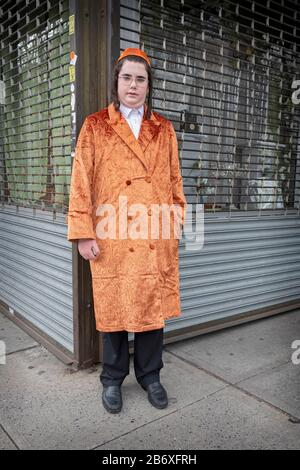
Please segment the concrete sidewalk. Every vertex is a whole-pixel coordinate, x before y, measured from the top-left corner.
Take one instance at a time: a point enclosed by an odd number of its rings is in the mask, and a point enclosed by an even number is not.
[[[170,405],[164,410],[155,409],[147,400],[147,395],[136,382],[131,362],[131,372],[123,384],[123,411],[117,415],[110,414],[104,410],[101,402],[100,367],[74,373],[9,320],[0,314],[0,339],[5,340],[7,349],[6,365],[0,365],[0,449],[174,449],[300,449],[300,366],[292,363],[292,342],[300,338],[300,310],[283,314],[165,346],[163,358],[165,365],[161,372],[161,380],[168,392]]]

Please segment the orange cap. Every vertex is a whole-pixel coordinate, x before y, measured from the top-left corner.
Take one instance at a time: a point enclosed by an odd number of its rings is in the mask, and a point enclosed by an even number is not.
[[[151,67],[150,59],[149,58],[147,54],[143,51],[137,48],[127,48],[122,52],[117,60],[118,63],[121,59],[122,59],[127,56],[132,55],[138,56],[143,58],[149,65]]]

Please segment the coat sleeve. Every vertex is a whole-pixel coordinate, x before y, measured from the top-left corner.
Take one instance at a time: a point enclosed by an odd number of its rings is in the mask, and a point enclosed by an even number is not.
[[[173,125],[170,121],[170,171],[172,188],[173,198],[173,204],[177,205],[181,208],[178,212],[180,224],[184,225],[186,217],[186,212],[187,204],[183,188],[183,181],[180,169],[180,164],[178,150],[178,143],[176,133],[174,129]]]
[[[79,134],[77,142],[73,161],[71,178],[69,202],[69,208],[67,216],[68,229],[68,233],[67,237],[69,241],[75,241],[87,238],[96,239],[92,218],[92,200],[94,164],[94,154],[95,154],[93,130],[87,117],[84,122]]]

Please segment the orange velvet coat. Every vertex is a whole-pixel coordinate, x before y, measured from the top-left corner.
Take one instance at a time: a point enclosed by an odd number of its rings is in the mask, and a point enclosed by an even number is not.
[[[136,139],[124,117],[111,103],[108,107],[88,116],[85,120],[78,137],[72,170],[68,218],[68,241],[75,241],[85,238],[95,238],[100,250],[98,258],[90,261],[96,325],[97,330],[105,332],[121,331],[138,332],[163,328],[166,320],[181,315],[179,284],[178,250],[179,240],[174,234],[172,226],[170,239],[165,239],[159,229],[159,236],[151,237],[151,204],[173,204],[183,208],[179,228],[184,224],[186,211],[186,201],[183,190],[178,154],[178,142],[172,123],[156,112],[152,112],[150,119],[146,119],[146,103],[144,107],[144,114],[138,139]],[[120,236],[118,230],[121,213],[119,202],[119,196],[126,196],[127,203],[126,224],[127,230],[138,221],[139,211],[132,215],[128,210],[131,204],[143,204],[149,226],[146,239]],[[98,236],[97,224],[103,219],[103,214],[98,216],[97,207],[103,204],[111,204],[115,210],[118,218],[115,238],[104,238]],[[171,214],[171,224],[176,220]]]

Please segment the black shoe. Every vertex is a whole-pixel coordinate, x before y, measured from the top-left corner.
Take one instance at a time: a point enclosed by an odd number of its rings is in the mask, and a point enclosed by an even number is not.
[[[110,386],[105,386],[103,387],[102,398],[102,402],[105,409],[109,412],[115,414],[113,413],[118,413],[121,411],[122,407],[122,397],[121,386],[119,385],[112,385]]]
[[[148,391],[148,399],[151,404],[155,407],[159,409],[167,408],[168,404],[168,398],[167,393],[163,386],[162,386],[160,382],[155,382],[153,383],[152,383],[147,386],[142,385],[142,389],[143,388]]]

